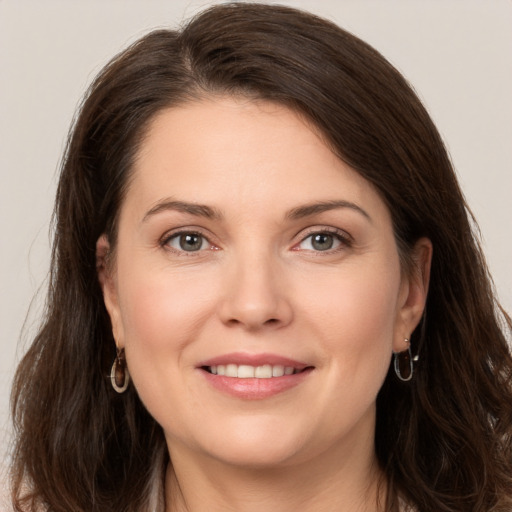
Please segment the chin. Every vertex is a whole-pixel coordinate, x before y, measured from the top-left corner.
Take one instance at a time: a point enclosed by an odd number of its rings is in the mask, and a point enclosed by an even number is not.
[[[284,467],[293,464],[298,454],[296,449],[287,449],[274,439],[273,446],[269,446],[269,442],[263,445],[260,443],[233,443],[230,447],[211,455],[219,462],[248,470],[268,470],[273,468]]]
[[[198,442],[198,446],[205,454],[223,463],[244,468],[259,469],[288,465],[293,463],[304,449],[304,439],[308,437],[305,432],[301,432],[296,428],[290,428],[289,421],[285,425],[273,416],[250,421],[246,417],[241,421],[232,422],[231,428],[216,428],[214,432],[209,433],[214,435]]]

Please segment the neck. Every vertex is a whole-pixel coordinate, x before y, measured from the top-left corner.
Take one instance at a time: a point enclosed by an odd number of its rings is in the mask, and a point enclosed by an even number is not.
[[[265,509],[274,512],[290,512],[298,510],[304,512],[378,512],[384,509],[386,488],[384,475],[378,467],[372,444],[371,449],[363,453],[359,450],[351,450],[342,454],[337,450],[331,450],[320,457],[300,463],[268,468],[256,468],[233,466],[205,457],[191,457],[177,449],[172,450],[173,467],[169,466],[166,477],[166,512],[202,512],[206,510],[213,512],[260,512]]]

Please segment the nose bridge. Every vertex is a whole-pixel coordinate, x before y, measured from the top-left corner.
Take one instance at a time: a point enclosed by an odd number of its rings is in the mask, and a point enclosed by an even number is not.
[[[231,270],[228,274],[227,280],[224,284],[226,292],[223,299],[220,310],[222,319],[225,323],[242,326],[250,330],[254,330],[267,326],[284,326],[291,320],[292,311],[286,288],[283,284],[283,273],[279,258],[270,248],[254,247],[254,245],[236,251],[230,264]]]

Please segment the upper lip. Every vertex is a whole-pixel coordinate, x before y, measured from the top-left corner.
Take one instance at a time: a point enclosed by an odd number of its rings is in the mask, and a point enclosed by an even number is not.
[[[286,357],[275,354],[267,353],[255,354],[243,353],[232,353],[220,355],[198,363],[198,367],[207,367],[232,364],[253,366],[256,367],[266,365],[276,366],[279,365],[286,367],[292,367],[296,370],[300,371],[311,365]]]

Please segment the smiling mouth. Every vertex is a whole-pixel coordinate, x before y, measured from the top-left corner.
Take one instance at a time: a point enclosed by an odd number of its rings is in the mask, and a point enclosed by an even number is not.
[[[202,369],[211,374],[216,375],[241,379],[268,379],[292,375],[300,373],[313,367],[297,368],[292,366],[274,365],[267,364],[259,366],[229,364],[225,365],[202,366]]]

